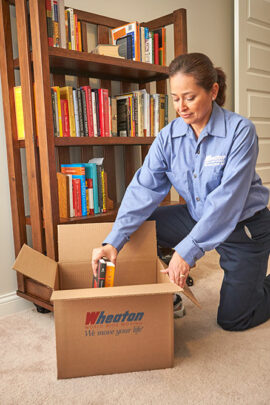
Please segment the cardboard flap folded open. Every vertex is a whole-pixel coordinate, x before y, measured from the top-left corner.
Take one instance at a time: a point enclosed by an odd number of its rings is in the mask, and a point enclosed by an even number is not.
[[[113,223],[89,223],[87,224],[74,224],[58,225],[58,236],[59,262],[79,262],[88,261],[90,262],[93,249],[100,246],[106,237],[112,230]],[[145,221],[137,231],[132,234],[129,241],[120,252],[118,260],[125,259],[133,260],[147,258],[151,258],[155,259],[156,255],[156,236],[155,221]]]
[[[41,283],[54,289],[55,287],[57,276],[57,264],[55,261],[39,252],[24,244],[18,255],[16,260],[13,265],[13,269],[24,275],[33,279]]]
[[[155,284],[127,286],[112,287],[100,288],[93,288],[70,290],[64,290],[54,291],[51,297],[51,301],[68,300],[73,300],[95,298],[111,298],[122,297],[147,295],[164,294],[172,294],[178,291],[179,287],[172,283],[164,283],[160,284]]]

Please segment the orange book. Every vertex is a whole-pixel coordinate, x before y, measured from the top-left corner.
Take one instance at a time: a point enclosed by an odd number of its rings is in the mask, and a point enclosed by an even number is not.
[[[111,262],[106,260],[106,268],[105,283],[105,287],[113,287],[114,285],[115,267],[115,265]]]

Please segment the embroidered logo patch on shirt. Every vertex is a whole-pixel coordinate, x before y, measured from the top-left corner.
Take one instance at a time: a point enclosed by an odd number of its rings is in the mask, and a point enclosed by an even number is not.
[[[216,155],[218,156],[207,155],[204,161],[204,166],[219,166],[224,164],[226,155]]]

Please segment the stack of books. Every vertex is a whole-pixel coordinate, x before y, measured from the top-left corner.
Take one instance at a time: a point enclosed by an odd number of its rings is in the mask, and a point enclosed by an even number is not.
[[[73,8],[69,8],[65,9],[64,0],[46,0],[46,15],[48,38],[48,45],[54,47],[66,48],[72,50],[82,51],[82,45],[81,24],[79,20],[78,22],[77,14],[75,14]]]
[[[94,215],[107,212],[108,207],[107,206],[107,190],[106,175],[104,171],[103,158],[95,158],[86,163],[62,164],[61,167],[61,172],[57,173],[59,205],[60,217],[64,218],[77,217],[89,215]]]
[[[116,97],[117,105],[117,136],[129,136],[133,137],[135,136],[144,137],[157,136],[159,132],[164,126],[168,124],[168,96],[164,94],[148,94],[144,89],[121,95]]]
[[[57,86],[53,86],[51,90],[53,114],[54,131],[54,135],[60,137],[81,137],[85,136],[94,137],[109,137],[113,135],[112,131],[111,100],[108,95],[108,89],[93,89],[89,86],[85,86],[75,89],[70,86],[61,87]]]
[[[165,66],[166,64],[166,30],[164,27],[151,31],[146,27],[142,26],[136,21],[113,29],[111,29],[111,36],[112,44],[119,45],[119,54],[127,59],[148,63],[152,63]]]

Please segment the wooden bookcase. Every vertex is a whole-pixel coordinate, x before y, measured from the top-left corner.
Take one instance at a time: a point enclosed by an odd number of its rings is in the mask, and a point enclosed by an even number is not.
[[[166,93],[166,79],[168,75],[168,68],[163,66],[91,54],[87,52],[87,23],[97,25],[98,43],[109,43],[109,29],[122,25],[128,22],[74,9],[81,22],[84,48],[82,52],[48,47],[45,7],[45,0],[0,0],[0,62],[7,151],[15,252],[16,256],[27,239],[26,226],[31,226],[33,248],[46,254],[53,259],[57,259],[57,225],[61,223],[102,222],[113,221],[117,213],[116,209],[100,215],[60,220],[59,215],[56,173],[60,164],[70,162],[70,148],[80,147],[81,162],[87,162],[93,153],[93,146],[100,145],[103,150],[105,169],[108,174],[108,194],[116,205],[115,145],[123,145],[125,160],[125,187],[129,183],[135,171],[133,152],[134,145],[140,145],[142,161],[146,155],[154,138],[129,137],[125,138],[92,138],[88,137],[76,138],[54,138],[50,87],[53,79],[54,85],[65,86],[65,75],[76,76],[78,86],[89,84],[89,78],[99,78],[101,87],[108,88],[111,92],[111,80],[120,81],[123,92],[129,91],[131,83],[137,83],[140,89],[145,88],[149,90],[149,82],[156,82],[156,93]],[[174,56],[187,52],[186,9],[179,9],[165,16],[142,24],[152,30],[173,24],[174,33]],[[53,310],[50,300],[51,290],[28,278],[18,275],[18,289],[17,294],[44,308]],[[15,70],[19,70],[22,89],[26,139],[18,142],[17,133],[13,89],[15,85]],[[27,167],[28,192],[31,217],[25,215],[21,152],[21,148],[25,148]],[[10,17],[10,7],[15,7],[19,58],[13,59],[12,37]],[[35,83],[36,101],[34,106],[33,82]],[[31,52],[29,40],[29,20],[31,29]]]

